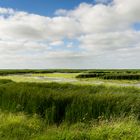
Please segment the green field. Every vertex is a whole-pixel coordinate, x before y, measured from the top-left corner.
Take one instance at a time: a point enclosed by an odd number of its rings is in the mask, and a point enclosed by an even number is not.
[[[1,70],[0,75],[0,140],[139,140],[140,138],[140,80],[135,78],[135,76],[140,74],[140,70],[46,70]],[[121,78],[113,79],[114,78],[105,79],[100,77],[100,75],[109,76],[115,76],[119,77],[121,74]],[[96,77],[76,77],[80,75],[86,75],[88,74],[96,75]],[[128,78],[126,80],[126,74]]]

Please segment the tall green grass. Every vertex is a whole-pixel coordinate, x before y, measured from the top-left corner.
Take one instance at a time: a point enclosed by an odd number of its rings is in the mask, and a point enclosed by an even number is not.
[[[140,88],[130,87],[119,87],[103,85],[75,85],[69,84],[47,83],[17,83],[10,80],[0,80],[0,140],[139,140],[140,138]]]
[[[94,73],[80,74],[75,77],[78,78],[99,78],[108,80],[112,79],[110,80],[140,80],[140,74],[138,73],[139,74],[135,74],[131,73],[133,74],[129,73],[131,74],[123,73],[119,74],[121,73],[107,73],[101,72],[99,73]]]
[[[1,112],[0,110],[0,140],[139,140],[140,136],[140,126],[139,121],[134,118],[134,116],[124,118],[114,119],[107,120],[107,119],[100,118],[98,122],[96,121],[92,121],[88,123],[81,122],[69,125],[70,124],[64,123],[63,123],[58,126],[56,124],[52,125],[46,125],[42,119],[38,116],[37,115],[29,116],[23,113],[13,113]]]
[[[140,74],[114,74],[110,75],[107,75],[103,76],[103,79],[107,79],[108,81],[108,79],[121,80],[140,80]]]
[[[89,121],[93,119],[98,119],[99,116],[103,116],[106,118],[115,117],[119,117],[123,115],[126,116],[134,114],[140,118],[140,89],[132,87],[116,87],[100,85],[92,86],[81,86],[68,84],[48,83],[41,84],[37,83],[14,83],[10,82],[8,83],[0,85],[0,107],[2,110],[6,110],[14,112],[18,112],[23,111],[29,114],[37,114],[41,116],[47,123],[52,124],[54,123],[59,124],[65,122],[71,123]]]
[[[42,133],[44,127],[43,122],[40,118],[36,115],[30,117],[24,114],[25,113],[12,114],[14,113],[2,112],[0,110],[0,140],[28,140],[36,136],[37,135]]]

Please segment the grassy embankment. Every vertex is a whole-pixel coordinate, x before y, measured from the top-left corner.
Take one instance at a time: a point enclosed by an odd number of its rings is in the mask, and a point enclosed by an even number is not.
[[[140,116],[140,89],[132,87],[116,87],[100,85],[87,86],[79,85],[64,84],[50,83],[16,83],[9,80],[0,80],[0,106],[1,110],[0,115],[0,139],[6,140],[10,138],[10,140],[15,139],[26,140],[30,139],[43,140],[57,140],[62,139],[71,140],[75,139],[76,140],[100,140],[111,139],[109,140],[120,139],[124,140],[139,139],[140,137],[140,126],[139,122]]]

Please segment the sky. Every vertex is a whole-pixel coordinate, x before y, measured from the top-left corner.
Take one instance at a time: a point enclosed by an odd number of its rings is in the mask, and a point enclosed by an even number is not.
[[[46,69],[50,68],[55,69],[55,68],[92,69],[117,69],[124,68],[136,69],[140,68],[140,4],[140,0],[69,0],[1,0],[0,1],[0,69]]]

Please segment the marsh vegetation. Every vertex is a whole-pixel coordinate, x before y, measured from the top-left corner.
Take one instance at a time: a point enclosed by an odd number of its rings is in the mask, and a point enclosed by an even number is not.
[[[106,84],[90,84],[90,79],[87,84],[82,84],[83,80],[75,83],[71,82],[64,83],[56,82],[45,82],[45,80],[39,82],[34,79],[35,76],[52,77],[56,77],[68,79],[76,79],[76,76],[80,75],[95,74],[95,71],[88,70],[82,71],[78,70],[78,72],[68,73],[62,73],[58,72],[52,73],[30,73],[30,80],[24,75],[19,75],[19,71],[15,81],[15,73],[3,73],[1,77],[0,84],[0,139],[3,140],[49,140],[95,140],[112,140],[116,139],[123,140],[139,140],[140,138],[140,88],[132,86],[118,86]],[[139,70],[134,70],[128,71],[124,70],[120,71],[121,70],[109,70],[101,71],[97,70],[96,74],[108,75],[108,76],[112,74],[117,75],[127,75],[125,74],[132,75],[139,75]],[[131,82],[139,82],[139,78],[135,81],[131,80]],[[88,79],[87,77],[85,78],[79,78],[81,79]],[[122,83],[125,81],[122,79]],[[22,80],[17,80],[21,78]],[[10,74],[14,74],[13,76]]]

